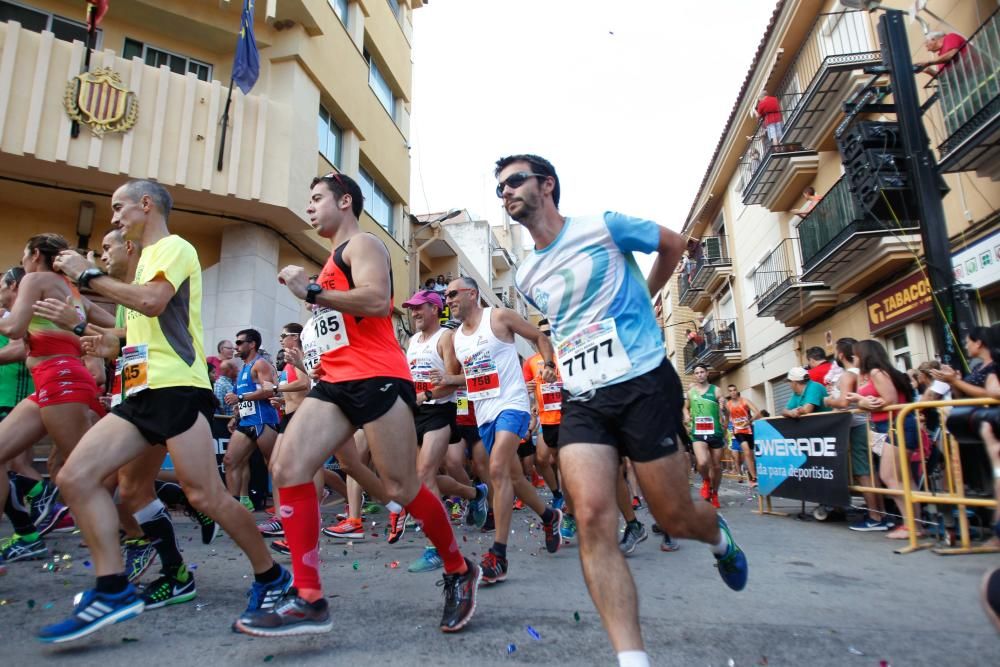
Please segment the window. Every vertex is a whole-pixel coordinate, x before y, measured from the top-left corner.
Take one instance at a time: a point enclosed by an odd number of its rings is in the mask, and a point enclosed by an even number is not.
[[[363,169],[359,169],[359,182],[364,198],[364,208],[374,220],[390,234],[394,233],[392,202],[374,181],[372,177]]]
[[[401,8],[398,0],[387,0],[389,5],[390,9],[397,20],[401,18]]]
[[[905,329],[895,334],[892,334],[889,338],[891,353],[894,365],[899,370],[904,372],[912,367],[910,349],[907,334]]]
[[[126,38],[122,57],[126,60],[130,60],[135,57],[139,57],[149,66],[157,68],[165,64],[172,72],[183,75],[189,72],[194,73],[199,80],[206,81],[211,81],[212,73],[212,65],[181,55],[147,45],[134,39]]]
[[[319,153],[323,155],[334,167],[340,168],[340,162],[342,139],[342,132],[327,110],[321,105],[319,109],[318,126],[318,139]]]
[[[348,26],[348,0],[328,0],[328,3],[333,11],[337,16],[344,26]]]
[[[24,6],[5,0],[0,0],[0,23],[11,21],[17,21],[25,29],[36,32],[51,31],[57,39],[69,42],[78,40],[86,44],[87,40],[87,33],[86,24],[36,9]],[[96,48],[100,50],[102,42],[102,32],[99,28],[97,32]]]
[[[369,63],[370,72],[369,77],[369,84],[372,89],[383,106],[392,118],[395,119],[395,99],[391,88],[388,82],[383,76],[379,70],[377,65],[369,52],[365,51],[364,56],[365,60]]]

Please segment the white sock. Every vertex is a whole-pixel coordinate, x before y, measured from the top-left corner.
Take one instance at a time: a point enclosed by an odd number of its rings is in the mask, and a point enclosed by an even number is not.
[[[617,655],[619,667],[649,667],[650,664],[647,652],[639,650],[621,651]]]
[[[403,511],[403,507],[394,501],[389,501],[385,506],[390,512],[395,513],[399,513]]]
[[[710,544],[710,549],[715,556],[722,557],[728,552],[729,544],[724,532],[720,528],[720,539],[718,543],[713,545]]]

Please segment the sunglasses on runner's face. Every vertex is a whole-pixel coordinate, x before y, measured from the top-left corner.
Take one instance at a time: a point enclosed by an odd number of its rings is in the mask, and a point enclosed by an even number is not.
[[[248,342],[247,340],[236,340],[235,343],[236,346],[239,346]]]
[[[529,179],[535,177],[542,178],[546,178],[546,175],[524,171],[518,172],[509,176],[504,180],[499,182],[496,189],[496,194],[498,198],[503,198],[503,190],[507,185],[513,189],[519,188],[522,185]]]
[[[283,340],[288,337],[297,337],[300,335],[297,333],[282,332],[279,336],[280,339]]]
[[[461,289],[452,290],[445,293],[445,296],[450,299],[454,299],[458,296],[459,292],[472,291],[474,290],[471,288],[459,288]]]

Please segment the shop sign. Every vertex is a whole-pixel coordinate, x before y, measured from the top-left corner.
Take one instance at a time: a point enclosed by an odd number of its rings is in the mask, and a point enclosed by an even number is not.
[[[879,292],[867,300],[867,309],[871,334],[877,334],[911,321],[932,311],[932,293],[928,279],[923,272],[912,275]]]

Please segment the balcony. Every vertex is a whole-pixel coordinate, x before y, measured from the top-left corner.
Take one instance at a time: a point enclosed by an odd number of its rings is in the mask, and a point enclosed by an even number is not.
[[[701,302],[704,291],[700,289],[693,287],[691,283],[691,272],[682,267],[679,277],[679,304],[689,308],[693,308],[696,302]]]
[[[688,267],[692,287],[709,293],[714,291],[727,281],[732,274],[732,261],[728,251],[727,238],[723,236],[709,236],[701,238],[701,248],[690,261]]]
[[[834,307],[838,300],[837,294],[822,283],[804,282],[801,278],[801,263],[797,260],[799,249],[797,240],[789,238],[784,240],[760,263],[751,276],[755,290],[758,316],[773,317],[789,327],[800,326]]]
[[[883,222],[868,214],[860,208],[848,190],[846,181],[843,177],[826,194],[799,226],[799,239],[803,268],[802,281],[823,283],[838,293],[857,292],[914,261],[914,253],[920,254],[919,222],[907,220],[906,211],[897,211],[900,222]]]
[[[803,188],[815,178],[818,169],[819,159],[817,152],[796,144],[768,142],[765,126],[761,123],[757,128],[740,160],[739,169],[739,187],[742,192],[742,200],[745,205],[761,205],[772,211],[789,210]]]
[[[694,332],[685,346],[685,367],[686,373],[690,374],[698,363],[704,364],[714,370],[723,372],[741,361],[740,345],[737,333],[737,319],[722,319],[720,320],[710,320]]]
[[[818,16],[777,88],[776,94],[784,111],[784,126],[783,143],[818,148],[842,116],[842,103],[866,83],[870,76],[863,73],[862,67],[881,63],[881,56],[871,16],[867,11],[843,11],[822,14]]]
[[[944,172],[977,171],[981,175],[1000,180],[1000,63],[1000,11],[997,10],[982,24],[950,62],[935,78],[939,110],[943,117],[946,138],[940,145],[940,170]]]

